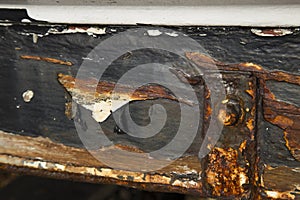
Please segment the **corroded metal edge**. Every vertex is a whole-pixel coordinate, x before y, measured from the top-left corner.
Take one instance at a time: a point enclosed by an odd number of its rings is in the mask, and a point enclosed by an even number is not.
[[[283,129],[284,134],[286,142],[286,146],[296,160],[300,161],[299,148],[300,150],[299,136],[300,132],[298,123],[300,119],[299,115],[300,111],[299,107],[286,103],[278,101],[275,96],[266,85],[266,82],[271,80],[280,82],[284,82],[297,85],[300,85],[300,75],[294,74],[289,73],[281,71],[270,71],[265,69],[261,66],[253,63],[225,64],[219,61],[200,53],[194,52],[186,52],[186,56],[189,60],[193,61],[196,65],[203,69],[208,70],[212,69],[212,66],[217,66],[219,70],[232,71],[250,72],[259,80],[260,94],[263,98],[262,100],[263,106],[263,111],[264,119],[269,122]]]
[[[251,199],[251,195],[255,194],[255,190],[256,182],[254,178],[256,171],[255,161],[256,155],[255,149],[256,145],[255,134],[256,128],[256,78],[247,73],[245,74],[240,74],[244,79],[243,86],[237,87],[239,89],[232,89],[236,87],[234,79],[237,79],[238,72],[233,74],[235,74],[234,78],[227,72],[224,74],[223,81],[232,81],[232,86],[228,86],[231,84],[226,83],[225,86],[227,93],[226,99],[222,101],[222,104],[227,104],[231,101],[235,100],[235,102],[239,106],[235,107],[236,111],[231,107],[227,107],[227,113],[225,119],[237,118],[234,120],[224,120],[224,126],[225,134],[229,134],[230,131],[232,137],[241,139],[231,143],[225,139],[222,143],[216,145],[209,154],[207,160],[207,166],[205,170],[207,182],[209,185],[209,189],[215,197],[232,198]],[[239,127],[237,132],[234,131],[233,127]],[[230,91],[231,89],[240,91],[238,93]],[[225,123],[228,121],[232,121],[234,123]],[[238,84],[242,84],[240,80]]]
[[[6,132],[0,131],[0,168],[21,173],[47,176],[60,179],[68,179],[96,183],[110,183],[152,191],[164,191],[173,192],[195,194],[203,196],[201,177],[200,179],[199,163],[198,159],[189,157],[178,160],[167,167],[158,171],[149,173],[128,171],[113,169],[106,166],[91,156],[86,150],[67,146],[55,143],[48,139],[39,137],[35,138],[11,134]],[[191,173],[195,174],[197,177],[188,178]],[[194,168],[191,166],[196,166],[199,168]]]
[[[262,105],[262,112],[264,119],[272,124],[277,126],[282,129],[283,135],[286,143],[285,145],[297,163],[300,161],[299,153],[300,149],[299,136],[299,120],[300,108],[294,105],[277,100],[275,96],[269,88],[267,87],[266,82],[271,80],[273,81],[284,82],[296,85],[300,85],[300,75],[279,71],[270,71],[265,69],[261,66],[251,63],[225,64],[205,55],[194,52],[187,52],[186,57],[202,69],[209,70],[216,65],[220,70],[242,72],[251,72],[257,79],[257,93],[260,97],[255,100],[257,105],[261,103]],[[254,189],[252,198],[257,199],[298,199],[300,195],[299,189],[300,181],[299,167],[292,167],[282,166],[274,168],[267,166],[261,166],[259,152],[256,156],[250,155],[247,157],[251,158],[252,170],[253,170],[251,183],[254,184]],[[247,93],[254,98],[256,96],[253,90],[248,90]],[[257,134],[253,132],[253,126],[247,126],[254,136]],[[253,147],[258,150],[260,147]]]

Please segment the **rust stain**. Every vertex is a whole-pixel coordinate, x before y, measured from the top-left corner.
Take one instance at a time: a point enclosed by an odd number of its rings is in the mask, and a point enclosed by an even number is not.
[[[272,37],[276,36],[275,37],[287,35],[291,34],[294,32],[290,29],[274,28],[272,29],[251,29],[251,32],[256,35],[258,36],[267,37]]]
[[[131,101],[146,100],[162,98],[180,102],[190,105],[195,104],[189,100],[183,99],[179,99],[174,96],[170,91],[163,87],[159,85],[153,84],[144,85],[134,90],[130,85],[122,85],[120,84],[116,85],[115,83],[106,81],[99,81],[92,78],[88,78],[83,80],[77,79],[69,75],[65,75],[60,73],[58,76],[58,80],[69,93],[71,94],[72,98],[76,103],[81,105],[88,110],[92,111],[92,116],[96,122],[102,122],[106,120],[114,111]],[[117,89],[114,88],[117,86]]]
[[[200,66],[205,69],[213,69],[216,65],[217,61],[210,57],[206,55],[196,52],[186,52],[185,55],[188,59],[193,61],[194,62],[199,66]]]
[[[20,58],[25,59],[31,60],[44,61],[51,63],[63,65],[72,66],[73,64],[72,62],[68,61],[63,61],[58,59],[46,57],[37,56],[27,55],[21,55]]]
[[[252,132],[254,129],[254,119],[249,119],[246,123],[246,125],[250,132]]]
[[[276,116],[274,117],[276,118],[270,119],[269,117],[269,121],[273,122],[273,124],[276,124],[283,128],[286,128],[292,126],[294,123],[294,121],[287,117],[278,115]]]
[[[220,109],[219,112],[218,119],[226,126],[228,126],[235,125],[239,119],[239,115],[238,117],[236,113],[227,112],[226,110],[222,109]]]
[[[265,119],[271,123],[278,126],[279,127],[284,130],[284,138],[286,142],[286,145],[289,150],[293,156],[293,157],[299,161],[300,161],[300,130],[299,132],[300,124],[300,108],[294,105],[283,102],[278,101],[273,98],[269,98],[273,96],[274,95],[267,95],[263,100],[264,108],[263,106],[264,115]]]
[[[246,149],[247,145],[247,140],[245,140],[240,144],[239,149],[239,151],[242,152]]]
[[[225,149],[219,148],[214,148],[209,155],[208,160],[208,166],[206,172],[206,179],[207,183],[211,186],[212,194],[216,196],[233,196],[231,195],[237,196],[243,194],[245,190],[242,185],[249,183],[249,180],[247,176],[247,170],[243,167],[238,164],[238,154],[237,150],[230,148]]]
[[[300,136],[299,131],[295,131],[288,129],[285,131],[284,132],[284,138],[286,142],[286,145],[294,157],[299,161],[300,161]]]
[[[255,91],[256,91],[252,82],[248,82],[249,89],[248,89],[244,91],[252,97],[252,99],[255,99]]]
[[[139,88],[135,90],[133,94],[130,94],[129,91],[131,91],[131,87],[127,85],[118,85],[118,94],[121,96],[112,96],[116,84],[111,82],[106,81],[102,81],[98,82],[99,81],[91,79],[89,80],[82,80],[76,79],[70,75],[66,75],[59,73],[58,78],[59,82],[65,87],[67,91],[71,92],[73,95],[77,93],[81,93],[84,95],[88,96],[92,94],[94,97],[102,99],[118,99],[124,97],[131,101],[138,100],[144,100],[162,98],[173,100],[177,101],[177,98],[171,94],[168,90],[161,86],[157,85],[146,85]],[[77,88],[81,91],[74,90]],[[76,88],[75,87],[75,81],[76,83]]]
[[[259,81],[261,88],[261,92],[263,96],[263,114],[265,119],[269,122],[279,127],[283,130],[285,137],[287,147],[295,158],[300,162],[300,124],[300,108],[296,106],[277,100],[275,96],[266,85],[266,81],[272,80],[275,81],[284,82],[292,84],[300,85],[300,75],[297,75],[281,71],[272,71],[266,70],[262,67],[256,64],[252,63],[226,64],[209,57],[209,56],[196,52],[187,52],[186,57],[193,62],[199,67],[205,70],[214,70],[216,66],[219,70],[230,71],[234,71],[251,72]],[[255,97],[253,86],[249,84],[249,90],[245,90],[250,96]],[[247,126],[249,130],[253,130],[253,122],[247,121]],[[220,118],[228,118],[224,116]]]
[[[236,116],[234,114],[230,114],[225,111],[227,110],[221,109],[219,112],[218,119],[226,126],[232,125],[234,123]]]
[[[254,99],[255,95],[253,90],[249,89],[244,91],[248,94]]]
[[[251,63],[229,64],[225,64],[215,60],[205,55],[193,52],[187,52],[186,57],[205,70],[215,69],[215,65],[220,70],[250,72],[259,80],[263,104],[263,117],[269,122],[282,128],[287,147],[295,158],[300,161],[300,108],[290,104],[277,100],[275,96],[266,85],[266,81],[272,80],[290,83],[300,85],[300,76],[280,71],[269,71],[258,65]],[[213,195],[218,196],[239,196],[246,192],[244,185],[254,182],[247,176],[249,173],[248,167],[241,166],[238,161],[239,151],[242,152],[247,148],[247,140],[244,140],[237,150],[230,148],[216,148],[210,147],[212,150],[208,156],[208,164],[205,173],[207,182],[210,186]],[[123,85],[117,96],[112,96],[112,92],[116,84],[107,81],[87,80],[76,80],[71,76],[60,74],[58,76],[59,82],[65,87],[67,91],[80,98],[84,97],[86,102],[91,99],[90,103],[96,100],[118,99],[139,100],[162,98],[178,101],[186,101],[176,99],[170,92],[161,86],[153,85],[147,85],[140,88],[131,95],[128,93],[130,86]],[[219,119],[227,126],[236,124],[239,121],[243,120],[245,113],[242,105],[240,105],[239,113],[229,112],[222,110],[219,111]],[[204,122],[208,121],[213,111],[209,102],[210,96],[210,92],[206,87],[204,95],[207,101],[205,101],[205,109]],[[256,100],[255,89],[252,82],[249,82],[249,89],[244,91],[251,96],[254,102]],[[250,132],[254,132],[255,121],[254,118],[249,118],[245,123]],[[119,144],[118,148],[135,152],[140,152],[140,150]],[[256,182],[259,180],[256,165],[252,173]],[[194,84],[199,84],[193,77],[186,77]],[[268,196],[272,198],[275,194],[274,191],[269,191]],[[250,110],[253,117],[255,113],[255,106]],[[224,104],[228,104],[231,98],[224,100]],[[79,92],[75,87],[75,80],[79,87]],[[250,139],[254,140],[254,134],[252,134]],[[282,195],[281,193],[277,193],[276,195]],[[264,184],[262,179],[262,185]],[[90,86],[95,85],[95,87]]]
[[[243,104],[242,100],[235,96],[231,95],[227,95],[227,98],[221,102],[226,106],[225,109],[220,108],[218,115],[218,119],[226,126],[232,126],[237,124],[243,121],[244,120],[244,116],[245,114],[243,108]]]
[[[124,150],[130,152],[141,153],[145,153],[145,152],[138,148],[133,146],[130,146],[122,144],[115,144],[115,146],[114,144],[115,148],[122,150]]]

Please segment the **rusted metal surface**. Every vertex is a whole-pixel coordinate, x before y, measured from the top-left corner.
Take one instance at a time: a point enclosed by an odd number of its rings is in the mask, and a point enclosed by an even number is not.
[[[143,86],[135,90],[133,94],[130,93],[131,89],[130,85],[125,85],[119,86],[120,91],[117,93],[113,93],[116,84],[111,82],[103,81],[99,82],[96,80],[79,80],[69,75],[58,74],[58,80],[71,95],[73,100],[77,103],[92,111],[92,115],[94,119],[98,122],[102,122],[110,116],[111,112],[116,110],[131,101],[144,100],[148,100],[162,98],[178,101],[182,101],[184,100],[179,100],[166,89],[161,86],[157,85],[153,85]],[[75,81],[78,86],[77,88],[75,85]],[[187,99],[185,102],[189,103]],[[113,106],[113,101],[114,103],[114,109]]]
[[[212,196],[245,197],[249,198],[252,188],[248,186],[254,184],[254,179],[251,177],[255,174],[254,159],[256,154],[255,150],[250,148],[254,147],[255,138],[254,133],[255,129],[256,101],[256,79],[252,77],[250,73],[245,72],[245,74],[231,73],[222,74],[226,92],[226,98],[221,102],[226,106],[226,110],[217,111],[219,120],[223,122],[225,126],[223,130],[223,134],[216,147],[209,141],[207,148],[212,150],[207,159],[203,160],[204,165],[206,166],[204,176],[204,183],[206,186],[205,190]],[[77,90],[74,89],[75,81],[79,81],[80,85],[91,85],[89,80],[76,80],[72,77],[60,74],[58,74],[58,81],[77,99],[79,95],[81,100],[77,103],[86,104],[90,99],[94,102],[106,101],[107,98],[111,99],[110,96],[115,84],[106,82],[99,82],[94,90],[79,87]],[[148,86],[137,91],[137,94],[126,98],[132,100],[144,100],[156,98],[165,98],[175,100],[175,97],[168,95],[161,86]],[[207,88],[207,92],[205,104],[205,115],[204,130],[208,129],[205,125],[209,124],[212,106],[209,104],[210,92]],[[195,86],[201,82],[193,82],[197,78],[191,77],[187,77]],[[125,93],[116,94],[120,96],[128,95],[125,90],[121,91]],[[96,98],[100,95],[106,95],[105,98]],[[203,59],[203,55],[199,55],[199,59]],[[199,68],[202,68],[202,65],[198,63]],[[139,98],[140,94],[144,98]],[[188,102],[187,98],[184,102]],[[94,100],[90,95],[95,98]]]
[[[255,149],[251,155],[258,158],[252,158],[251,162],[253,165],[251,176],[252,180],[252,186],[257,186],[261,192],[262,197],[267,197],[277,199],[294,199],[298,196],[299,198],[299,185],[300,181],[299,166],[299,153],[300,147],[299,134],[300,132],[298,128],[300,112],[299,107],[295,106],[295,105],[277,100],[275,96],[267,86],[266,82],[270,80],[274,81],[292,83],[290,84],[300,85],[300,76],[282,71],[270,71],[266,70],[261,66],[250,63],[244,63],[233,65],[226,65],[201,54],[195,53],[187,53],[187,57],[195,62],[199,66],[209,69],[212,65],[216,64],[221,69],[233,71],[250,72],[257,78],[257,87],[252,83],[248,84],[253,88],[246,91],[260,106],[264,120],[281,128],[282,130],[282,135],[285,140],[285,146],[290,152],[292,156],[296,159],[295,164],[296,167],[278,166],[274,168],[270,166],[261,166],[260,170],[258,170],[258,162],[260,159],[260,154],[256,154]],[[218,150],[218,154],[226,155],[231,158],[237,157],[235,152],[230,151],[222,149],[222,151]],[[286,186],[278,186],[277,181],[280,181],[281,177],[290,177],[294,172],[294,177],[290,182],[282,180]],[[218,166],[218,163],[222,161],[226,156],[221,157],[219,156],[209,157],[217,162],[212,167]],[[245,127],[249,126],[249,129],[253,131],[255,118],[249,120]],[[259,91],[261,102],[256,100],[256,87]],[[241,174],[245,173],[243,172],[238,165],[233,168]],[[224,175],[219,179],[221,180],[225,178],[227,181],[226,183],[230,184],[230,179]],[[221,170],[226,170],[227,164],[219,166]],[[255,116],[255,112],[256,106],[253,106],[252,114]],[[217,188],[216,186],[218,179],[213,181],[214,187]],[[221,192],[227,191],[222,188],[219,191],[218,196]],[[237,162],[233,159],[230,163],[233,165]],[[236,178],[235,173],[228,173]],[[227,174],[223,171],[222,173],[214,173],[217,174]],[[223,160],[224,164],[229,161]],[[252,138],[256,135],[253,133]],[[248,153],[251,152],[248,148]],[[232,190],[230,194],[234,193]],[[258,145],[258,151],[260,148]],[[228,156],[232,154],[234,156]]]
[[[1,124],[0,141],[0,162],[3,169],[25,173],[64,179],[71,179],[99,183],[111,183],[148,190],[166,191],[193,194],[208,197],[236,199],[299,199],[300,174],[299,169],[299,104],[287,101],[274,92],[269,83],[277,82],[293,85],[295,94],[299,93],[300,78],[298,74],[299,61],[298,52],[299,33],[295,32],[280,37],[264,39],[253,34],[250,29],[193,27],[177,29],[198,40],[215,58],[193,52],[186,52],[186,59],[214,79],[213,66],[217,66],[222,73],[226,92],[226,99],[219,99],[227,109],[215,111],[210,103],[210,92],[200,76],[189,71],[185,63],[171,70],[179,77],[185,77],[200,95],[202,126],[191,148],[180,158],[164,169],[149,173],[111,169],[95,159],[86,151],[77,136],[72,117],[69,93],[73,96],[78,95],[87,102],[95,103],[94,95],[89,96],[89,88],[82,88],[82,91],[74,91],[74,77],[82,61],[90,50],[106,37],[115,32],[122,31],[131,27],[108,27],[101,30],[101,36],[91,37],[85,34],[68,35],[64,33],[40,38],[38,43],[32,43],[31,33],[46,34],[51,27],[47,27],[13,26],[0,29],[5,39],[1,40],[5,50],[1,49],[3,55],[8,55],[0,58],[3,62],[0,90],[3,98],[1,106]],[[163,102],[175,118],[177,100],[189,104],[188,99],[177,99],[165,88],[155,85],[139,88],[133,96],[125,96],[131,101],[140,123],[149,119],[142,115],[149,105]],[[150,140],[143,143],[132,140],[124,133],[118,129],[109,116],[102,123],[106,133],[115,141],[117,149],[140,153],[168,142],[176,127],[172,126],[178,119],[172,119],[158,141]],[[218,119],[225,125],[222,134],[216,145],[207,145],[211,151],[205,158],[199,159],[198,152],[211,116],[214,112],[218,113]],[[131,52],[113,65],[128,67],[146,59],[145,55],[149,54],[159,61],[166,61],[159,55],[147,50],[147,52]],[[114,86],[115,71],[108,72],[107,81],[100,82],[95,91],[99,94],[105,94],[99,100],[112,97],[110,92]],[[73,67],[67,67],[58,62],[37,62],[42,58],[60,58],[63,62],[67,61],[72,63]],[[28,90],[34,91],[34,98],[29,102],[23,102],[22,93]],[[21,55],[41,55],[36,59],[21,59]],[[67,30],[63,24],[54,28],[58,30]],[[114,160],[127,159],[118,154]],[[104,149],[113,152],[111,146]],[[168,55],[169,62],[175,59]],[[123,93],[126,95],[126,86]],[[65,109],[65,103],[69,109]],[[69,47],[66,51],[65,46]]]

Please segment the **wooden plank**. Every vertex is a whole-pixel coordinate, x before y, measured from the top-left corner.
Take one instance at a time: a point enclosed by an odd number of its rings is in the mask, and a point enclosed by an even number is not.
[[[112,70],[107,72],[105,78],[113,84],[119,77],[116,71],[120,73],[139,64],[153,61],[174,63],[179,70],[187,71],[187,78],[197,92],[201,114],[201,126],[192,145],[182,157],[165,168],[154,172],[137,172],[110,168],[92,157],[85,149],[78,136],[73,121],[68,119],[65,112],[65,104],[70,102],[70,95],[58,81],[57,75],[61,73],[75,77],[77,71],[89,52],[102,41],[131,27],[123,27],[111,26],[105,27],[106,34],[90,36],[84,33],[75,34],[45,35],[52,26],[14,25],[0,27],[1,38],[0,109],[0,160],[3,169],[51,177],[103,183],[112,183],[149,190],[169,191],[214,197],[255,199],[262,198],[297,199],[299,195],[299,154],[298,129],[299,103],[297,99],[299,90],[299,32],[295,29],[293,34],[282,37],[260,37],[254,34],[248,28],[178,27],[171,30],[183,32],[199,42],[214,59],[198,53],[187,52],[186,57],[193,66],[208,71],[212,61],[218,66],[223,76],[228,98],[222,100],[228,109],[227,111],[217,112],[220,120],[224,122],[225,126],[217,143],[211,150],[208,156],[199,159],[198,154],[201,144],[205,139],[210,114],[209,91],[203,84],[199,75],[190,70],[191,66],[171,54],[149,50],[132,52],[112,64]],[[118,129],[112,117],[102,123],[102,127],[111,140],[118,144],[116,148],[136,152],[148,152],[163,146],[171,140],[176,130],[178,107],[177,102],[170,99],[161,98],[153,100],[131,102],[131,106],[137,122],[145,125],[149,121],[148,108],[157,103],[164,105],[172,117],[156,139],[142,140],[134,139]],[[32,90],[35,94],[29,102],[24,102],[22,95],[26,90]],[[56,25],[57,30],[74,30],[74,26]],[[113,160],[118,163],[127,158],[116,154]],[[41,34],[37,41],[33,39],[35,34]],[[214,79],[214,71],[207,73]],[[71,62],[72,66],[60,65]],[[105,151],[112,152],[110,148],[106,147]],[[82,25],[79,29],[87,30]]]

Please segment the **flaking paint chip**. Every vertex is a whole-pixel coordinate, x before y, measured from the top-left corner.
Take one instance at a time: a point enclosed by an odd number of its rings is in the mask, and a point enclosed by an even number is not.
[[[163,33],[158,30],[147,30],[147,34],[150,36],[158,36],[162,34]]]
[[[26,102],[27,103],[31,101],[31,100],[34,96],[34,92],[31,90],[25,90],[27,91],[23,92],[22,96],[25,103]]]

